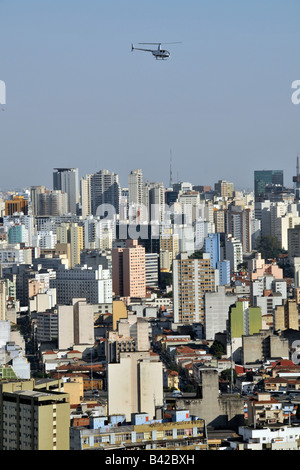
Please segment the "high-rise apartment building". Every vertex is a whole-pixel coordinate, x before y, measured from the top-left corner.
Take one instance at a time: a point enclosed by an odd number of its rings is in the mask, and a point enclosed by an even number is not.
[[[35,387],[34,380],[29,380],[23,381],[17,380],[0,384],[0,450],[27,450],[31,451],[38,450],[69,450],[70,408],[69,395],[62,392],[61,384],[53,382],[51,389]]]
[[[297,225],[293,228],[288,228],[287,232],[288,234],[288,252],[289,258],[299,257],[300,255],[300,225]]]
[[[90,180],[91,192],[91,211],[93,215],[97,215],[106,216],[111,219],[111,214],[109,213],[108,206],[111,206],[113,211],[117,214],[119,214],[119,210],[120,200],[121,191],[119,182],[119,178],[117,174],[113,172],[109,172],[108,170],[100,170],[100,171],[92,175]]]
[[[258,307],[249,307],[248,301],[237,301],[230,309],[229,321],[231,336],[233,338],[242,338],[243,335],[252,335],[259,332],[262,328],[262,318],[261,309]]]
[[[142,170],[140,169],[136,169],[131,171],[128,177],[128,203],[129,205],[134,204],[141,205],[143,202],[143,177]]]
[[[205,338],[209,340],[214,340],[217,333],[224,332],[226,331],[229,314],[229,309],[237,300],[237,296],[231,293],[229,294],[225,292],[225,287],[219,286],[215,292],[209,292],[205,293]]]
[[[146,282],[146,286],[152,288],[158,288],[159,274],[159,255],[156,253],[145,253],[145,270]]]
[[[149,352],[136,352],[120,353],[120,363],[109,363],[107,370],[108,392],[108,414],[125,414],[126,420],[130,421],[132,413],[149,413],[149,417],[154,417],[156,408],[163,405],[163,377],[162,362],[153,359]]]
[[[32,215],[36,216],[37,215],[39,214],[39,194],[44,193],[46,190],[45,186],[31,186],[30,189],[30,195],[31,207]]]
[[[92,175],[90,174],[83,177],[81,178],[80,183],[81,206],[81,215],[84,220],[87,216],[92,214],[91,201],[91,181]]]
[[[243,252],[242,243],[237,239],[229,235],[225,240],[225,258],[230,261],[230,266],[231,272],[237,272],[240,264],[243,263]]]
[[[81,345],[94,345],[94,311],[95,307],[91,304],[87,304],[86,299],[80,299],[76,298],[72,300],[72,305],[58,305],[58,348],[62,350]]]
[[[234,186],[233,183],[230,183],[224,180],[220,180],[216,183],[215,184],[215,191],[223,198],[229,198],[233,197]]]
[[[56,273],[56,278],[50,280],[50,288],[57,288],[57,303],[64,305],[71,305],[74,298],[86,298],[87,302],[93,304],[112,303],[112,286],[111,271],[104,269],[100,265],[96,267],[78,266],[72,269],[64,270],[58,270]]]
[[[120,248],[113,248],[112,253],[112,262],[113,290],[115,295],[123,297],[145,297],[146,293],[146,279],[145,256],[145,249],[143,246],[139,245],[137,240],[126,240],[126,247]]]
[[[52,191],[42,192],[38,194],[38,198],[37,213],[36,215],[43,216],[61,216],[69,212],[68,195],[60,190],[54,190]]]
[[[240,206],[231,206],[227,212],[227,233],[232,235],[235,239],[239,240],[242,244],[244,254],[245,253],[251,253],[252,249],[252,235],[251,231],[252,225],[251,226],[252,214],[250,208],[244,208]]]
[[[60,245],[69,245],[70,250],[69,251],[70,255],[69,264],[69,268],[72,268],[80,264],[80,254],[83,249],[83,226],[76,223],[63,223],[57,227],[57,237],[58,249]]]
[[[286,329],[290,329],[298,331],[299,329],[299,324],[298,315],[299,317],[298,306],[295,299],[287,299],[283,301],[283,305],[279,305],[274,309],[273,314],[273,327],[274,331],[284,330]]]
[[[179,238],[178,233],[173,233],[173,228],[164,228],[161,233],[160,238],[160,251],[161,261],[160,268],[162,271],[169,272],[172,268],[173,261],[179,253]]]
[[[225,233],[226,229],[225,216],[225,210],[223,209],[214,209],[213,216],[214,217],[215,231],[217,233]]]
[[[198,323],[204,323],[204,296],[206,292],[215,292],[215,274],[214,270],[211,266],[209,255],[203,253],[203,259],[189,259],[185,253],[181,253],[180,257],[174,260],[173,265],[173,285],[174,319],[174,323],[183,323],[187,324]]]
[[[53,190],[60,190],[64,193],[68,193],[68,212],[75,214],[77,213],[77,205],[79,201],[79,174],[77,168],[55,168],[53,174]]]
[[[205,239],[205,252],[209,254],[210,256],[211,264],[212,268],[216,269],[217,265],[218,262],[221,261],[220,240],[220,234],[218,233],[213,233],[208,235]]]

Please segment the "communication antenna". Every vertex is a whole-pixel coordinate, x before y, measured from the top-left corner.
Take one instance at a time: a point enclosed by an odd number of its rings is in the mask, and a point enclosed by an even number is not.
[[[172,188],[173,184],[172,168],[172,151],[170,148],[170,188]]]

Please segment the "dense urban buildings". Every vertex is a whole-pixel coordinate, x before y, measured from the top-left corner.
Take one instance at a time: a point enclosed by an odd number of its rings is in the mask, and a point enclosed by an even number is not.
[[[0,448],[4,450],[82,450],[86,449],[119,450],[167,449],[172,450],[299,448],[298,407],[300,392],[299,346],[300,264],[300,204],[298,188],[283,188],[283,170],[255,170],[253,192],[236,190],[234,183],[220,179],[212,186],[185,181],[173,183],[169,186],[144,179],[142,169],[129,170],[126,187],[122,187],[117,173],[106,170],[80,176],[77,168],[54,168],[52,189],[41,185],[1,194],[0,207]]]

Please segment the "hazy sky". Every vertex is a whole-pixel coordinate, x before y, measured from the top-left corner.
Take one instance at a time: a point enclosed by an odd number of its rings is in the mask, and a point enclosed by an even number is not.
[[[220,179],[231,181],[239,188],[253,188],[253,171],[260,169],[284,169],[285,185],[291,185],[296,168],[297,153],[300,149],[300,105],[291,104],[292,81],[300,79],[300,4],[299,0],[150,0],[0,0],[0,38],[1,42],[0,77],[6,84],[6,104],[0,112],[1,189],[12,189],[42,184],[52,188],[52,168],[59,166],[78,167],[81,175],[105,169],[119,173],[121,186],[127,186],[127,175],[133,168],[143,168],[144,180],[169,182],[169,160],[172,152],[173,179],[211,186]],[[149,52],[131,51],[131,42],[166,42],[180,41],[183,43],[165,46],[172,53],[168,61],[156,61]]]

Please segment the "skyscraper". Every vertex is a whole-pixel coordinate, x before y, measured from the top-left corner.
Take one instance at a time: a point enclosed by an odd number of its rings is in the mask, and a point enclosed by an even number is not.
[[[143,200],[143,177],[142,170],[140,169],[136,169],[131,171],[128,177],[128,203],[131,204],[142,204]]]
[[[216,269],[217,265],[218,262],[221,261],[220,244],[220,234],[218,233],[210,233],[205,239],[205,252],[210,254],[211,264],[212,268]]]
[[[55,168],[53,174],[53,190],[60,190],[64,193],[68,193],[68,211],[73,214],[77,214],[77,205],[79,201],[79,177],[77,168]]]
[[[91,215],[91,179],[92,175],[88,174],[90,175],[86,175],[86,177],[82,177],[80,181],[81,206],[81,210],[82,210],[81,214],[84,220],[88,215]]]
[[[174,322],[187,324],[196,323],[204,323],[204,293],[215,291],[215,275],[214,270],[211,266],[211,262],[208,254],[204,254],[202,259],[192,259],[187,257],[185,253],[182,253],[179,258],[173,261],[173,287],[174,309]]]
[[[91,186],[91,210],[93,215],[106,215],[101,213],[101,206],[104,205],[108,206],[110,205],[117,215],[119,212],[119,208],[121,191],[119,182],[119,178],[117,174],[104,169],[92,175],[90,184]],[[108,217],[111,214],[107,214]]]
[[[274,190],[279,187],[283,187],[283,170],[259,170],[254,172],[254,192],[256,200],[263,200],[265,196],[267,189]]]
[[[113,290],[116,295],[123,297],[146,297],[146,279],[145,256],[145,249],[143,246],[139,245],[137,240],[126,240],[126,248],[113,248],[112,253]]]

